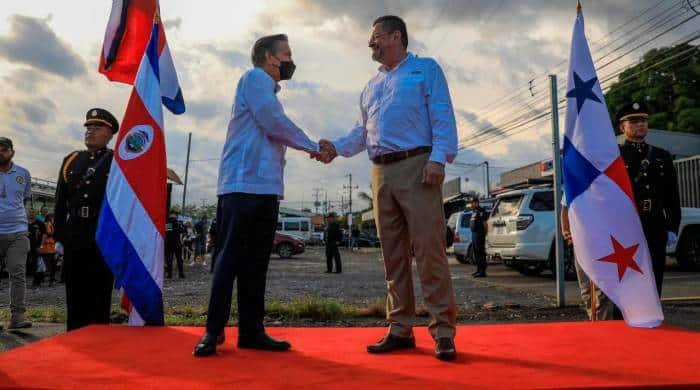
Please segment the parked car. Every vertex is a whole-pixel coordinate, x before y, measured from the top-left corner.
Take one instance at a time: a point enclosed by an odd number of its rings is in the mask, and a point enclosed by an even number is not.
[[[463,264],[469,264],[474,262],[473,252],[471,248],[471,234],[470,225],[471,211],[469,210],[458,212],[453,214],[448,221],[448,227],[452,230],[453,234],[452,252],[454,253],[456,259]]]
[[[683,269],[690,270],[700,270],[700,208],[681,208],[681,221],[679,229],[678,240],[676,243],[670,243],[667,247],[667,253],[675,256],[679,264]]]
[[[303,239],[287,234],[283,234],[276,231],[272,251],[277,253],[280,258],[290,258],[294,255],[303,253],[305,250],[305,243]]]
[[[532,187],[510,191],[498,195],[488,222],[488,231],[486,239],[486,251],[488,256],[501,259],[505,265],[516,269],[526,275],[539,275],[544,269],[550,269],[554,276],[556,266],[554,244],[555,240],[554,221],[554,195],[551,187]],[[568,250],[565,254],[565,276],[567,280],[575,280],[576,274],[572,251]]]
[[[381,246],[378,237],[370,233],[365,231],[361,231],[359,236],[357,240],[357,247],[372,247],[377,248]],[[340,245],[346,247],[348,246],[348,237],[346,232],[344,231],[341,242],[340,240]]]

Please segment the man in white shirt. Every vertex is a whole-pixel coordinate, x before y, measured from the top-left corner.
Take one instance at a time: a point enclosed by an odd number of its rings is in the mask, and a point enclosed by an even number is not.
[[[457,151],[457,135],[454,114],[447,84],[440,66],[432,58],[420,58],[407,51],[408,39],[405,23],[398,16],[383,16],[374,21],[369,43],[373,60],[381,63],[378,74],[368,82],[361,94],[360,105],[362,116],[350,133],[332,143],[325,140],[320,141],[325,157],[321,161],[329,162],[336,153],[349,158],[366,149],[373,163],[371,171],[375,216],[382,245],[388,291],[388,309],[387,316],[390,326],[388,336],[367,348],[369,353],[383,353],[415,346],[412,328],[415,315],[415,306],[411,270],[411,248],[415,251],[416,262],[426,304],[431,314],[429,329],[436,343],[435,354],[439,360],[452,360],[457,356],[454,344],[456,316],[455,298],[445,251],[445,228],[441,186],[444,179],[444,164],[454,161]]]
[[[0,261],[6,262],[10,284],[10,307],[11,315],[9,329],[30,328],[32,323],[25,319],[26,261],[30,246],[28,235],[28,220],[24,202],[31,198],[31,178],[29,172],[24,168],[12,162],[15,153],[12,141],[5,137],[0,137]]]
[[[290,147],[308,153],[313,157],[320,157],[318,144],[314,142],[286,116],[276,94],[280,90],[279,81],[290,79],[295,69],[287,36],[280,34],[259,38],[252,50],[252,60],[254,67],[242,74],[237,87],[219,170],[217,219],[217,249],[205,335],[200,340],[192,353],[196,356],[208,356],[216,353],[216,345],[224,342],[224,328],[229,319],[234,279],[237,279],[237,291],[239,326],[238,347],[276,351],[289,350],[290,343],[272,339],[265,332],[263,324],[266,275],[278,217],[279,199],[283,194],[283,172],[286,148]]]

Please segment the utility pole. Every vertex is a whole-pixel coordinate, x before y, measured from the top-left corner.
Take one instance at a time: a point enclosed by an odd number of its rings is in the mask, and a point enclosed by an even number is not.
[[[186,197],[187,192],[188,178],[189,165],[192,133],[190,132],[188,135],[188,140],[186,158],[186,162],[184,182],[182,200],[181,212],[184,217],[185,213]]]
[[[565,291],[564,258],[563,254],[564,246],[562,233],[560,228],[561,196],[562,171],[560,155],[559,128],[558,103],[557,90],[557,79],[556,75],[549,75],[550,82],[552,141],[552,145],[554,176],[553,186],[554,196],[554,208],[555,248],[557,300],[559,307],[565,307]],[[591,289],[591,293],[595,295],[595,289]],[[594,312],[596,307],[593,307]]]
[[[486,197],[489,198],[490,196],[490,178],[489,165],[488,161],[484,161],[483,163],[485,167],[486,175],[486,179],[485,183],[486,187]]]
[[[315,213],[318,214],[319,212],[319,207],[321,204],[319,200],[320,194],[322,190],[321,188],[315,188],[313,189],[314,195],[314,201]]]
[[[347,176],[349,180],[348,186],[344,186],[344,188],[348,189],[349,194],[348,199],[349,210],[347,218],[348,232],[348,246],[349,248],[351,243],[352,227],[352,222],[353,224],[352,217],[353,219],[352,212],[352,193],[353,189],[359,189],[358,185],[353,187],[352,182],[352,173],[345,176]]]

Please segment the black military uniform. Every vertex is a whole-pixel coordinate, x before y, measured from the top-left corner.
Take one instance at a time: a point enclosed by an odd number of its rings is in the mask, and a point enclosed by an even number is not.
[[[166,271],[166,278],[172,278],[173,257],[176,257],[178,270],[179,278],[185,278],[183,267],[182,248],[182,244],[181,237],[184,229],[180,221],[178,221],[177,216],[170,216],[166,223],[165,251]]]
[[[477,269],[473,276],[478,277],[485,277],[487,265],[485,250],[485,239],[486,233],[484,225],[486,217],[486,211],[477,205],[475,208],[472,208],[472,212],[470,220],[470,227],[472,238],[472,248]]]
[[[679,227],[681,214],[677,180],[670,153],[664,149],[641,142],[627,140],[619,148],[630,178],[637,208],[652,259],[652,264],[658,293],[661,295],[663,277],[665,269],[666,253],[666,247],[669,231],[677,235]],[[639,118],[646,119],[648,115],[647,109],[643,103],[633,103],[622,107],[617,114],[617,122]]]
[[[111,296],[114,281],[113,275],[96,244],[95,238],[99,213],[105,193],[113,152],[105,147],[92,153],[86,150],[73,152],[64,158],[59,174],[56,193],[55,220],[55,235],[64,247],[64,275],[66,288],[67,330],[70,331],[90,324],[109,323],[110,318]],[[119,125],[114,116],[106,110],[97,108],[87,111],[85,126],[95,123],[109,126],[114,134],[118,131]]]
[[[342,233],[338,222],[334,221],[328,223],[325,234],[326,248],[327,273],[331,273],[333,269],[333,264],[335,261],[335,273],[342,273],[342,264],[338,245],[342,238]]]

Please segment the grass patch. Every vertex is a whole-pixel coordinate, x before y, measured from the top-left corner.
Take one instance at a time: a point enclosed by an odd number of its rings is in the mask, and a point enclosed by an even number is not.
[[[385,300],[379,299],[362,306],[345,304],[340,301],[328,298],[305,296],[296,298],[289,302],[271,300],[266,303],[266,317],[282,321],[306,319],[314,321],[331,321],[346,320],[356,318],[385,318]],[[179,305],[165,308],[165,324],[173,326],[204,326],[207,318],[207,306]],[[41,306],[39,307],[29,307],[25,314],[27,319],[34,322],[65,323],[66,319],[65,309],[52,306]],[[113,305],[111,313],[113,321],[126,323],[127,319],[118,305]],[[237,306],[235,302],[231,309],[231,315],[229,325],[237,325]],[[0,311],[0,321],[9,321],[10,314],[8,310]]]

